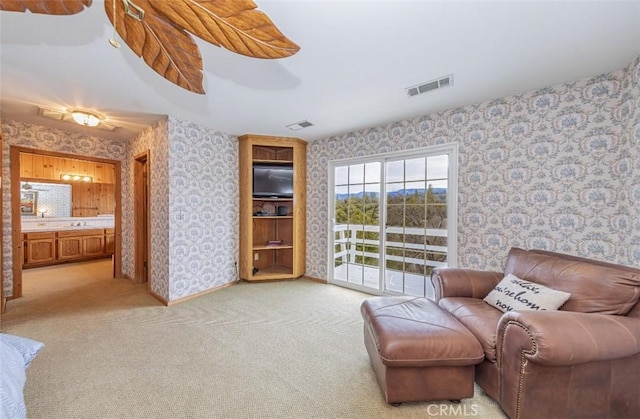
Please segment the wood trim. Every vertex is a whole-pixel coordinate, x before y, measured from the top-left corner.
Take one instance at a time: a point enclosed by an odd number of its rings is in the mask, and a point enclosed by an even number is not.
[[[147,282],[147,291],[151,292],[151,238],[151,209],[150,194],[151,186],[150,181],[151,177],[150,170],[150,150],[146,150],[133,157],[134,208],[143,208],[146,213],[146,226],[140,219],[141,215],[141,211],[134,211],[134,274],[135,282]],[[141,260],[147,260],[146,273],[140,263]],[[140,241],[143,236],[146,240],[145,244]],[[141,200],[146,200],[146,207]],[[141,198],[141,193],[146,195]]]
[[[140,211],[142,205],[140,194],[143,189],[143,180],[141,172],[141,165],[144,166],[145,162],[144,152],[142,156],[134,156],[133,163],[133,190],[134,194],[133,199],[133,208],[135,208],[133,216],[134,223],[133,227],[134,233],[134,247],[133,251],[134,257],[134,283],[140,283],[144,282],[144,270],[140,261],[144,259],[144,249],[141,244],[140,239],[144,234],[141,221],[140,220],[141,216]]]
[[[104,235],[104,228],[93,228],[92,229],[70,230],[63,230],[57,232],[57,237],[78,237],[87,236]],[[56,231],[51,233],[27,233],[28,237],[26,238],[31,239],[31,235],[36,234],[56,234]],[[43,236],[38,238],[44,238]]]
[[[174,300],[165,302],[167,306],[170,306],[186,302],[193,299],[198,298],[210,293],[214,292],[219,291],[230,286],[235,285],[239,282],[235,281],[234,282],[228,283],[206,290],[193,294]],[[155,298],[161,298],[160,296]],[[154,296],[156,295],[152,293]]]
[[[12,298],[17,298],[22,297],[22,272],[23,250],[23,238],[21,232],[20,195],[20,147],[10,146],[11,198],[12,230],[12,247],[13,251],[12,258],[12,271],[13,283]]]
[[[293,274],[296,276],[302,276],[306,270],[306,212],[307,208],[306,201],[306,186],[307,182],[306,178],[307,162],[307,142],[299,141],[293,149],[294,158],[294,241],[296,248],[294,255],[293,266]]]
[[[307,279],[312,281],[321,283],[326,284],[328,284],[328,281],[325,279],[323,279],[306,275],[302,275],[304,276],[301,278]]]
[[[169,301],[152,291],[148,291],[150,295],[157,300],[167,307],[186,302],[190,300],[204,296],[204,295],[219,291],[230,286],[238,284],[238,280],[233,282],[224,284],[220,286],[193,294],[188,296],[177,299],[178,300]],[[133,281],[130,277],[126,276],[129,280]]]
[[[10,153],[12,231],[12,241],[13,253],[12,258],[13,292],[12,299],[22,297],[22,243],[20,205],[20,152],[41,155],[112,164],[114,168],[114,202],[115,206],[114,217],[115,232],[114,236],[115,244],[112,275],[117,278],[122,277],[122,264],[121,260],[122,248],[122,177],[121,172],[122,162],[114,160],[91,156],[73,154],[29,148],[20,146],[10,146]]]
[[[121,167],[122,163],[119,161],[110,161],[108,162],[114,164],[114,203],[115,207],[114,218],[114,243],[113,266],[113,277],[118,278],[122,277],[122,182]]]
[[[253,275],[251,271],[252,264],[245,262],[253,259],[252,245],[252,233],[253,223],[246,222],[252,218],[252,198],[251,194],[252,182],[252,165],[244,162],[252,162],[251,143],[249,139],[245,140],[239,139],[239,204],[240,208],[239,213],[240,220],[239,231],[239,260],[239,273],[241,278],[251,278]]]
[[[71,159],[88,161],[105,163],[114,164],[119,164],[119,161],[98,157],[94,157],[83,155],[79,155],[68,153],[61,152],[36,149],[20,146],[11,146],[11,148],[15,148],[20,152],[22,152],[46,156],[58,157]]]
[[[159,295],[154,292],[150,290],[147,292],[154,298],[164,305],[166,306],[170,306],[169,301],[168,301]],[[132,281],[133,283],[133,280]]]

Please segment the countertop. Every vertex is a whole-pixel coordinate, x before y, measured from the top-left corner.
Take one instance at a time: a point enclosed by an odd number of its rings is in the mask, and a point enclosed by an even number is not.
[[[53,231],[51,232],[64,231],[87,230],[94,229],[104,229],[113,228],[113,226],[97,226],[93,225],[81,226],[72,226],[62,226],[54,227],[50,226],[40,227],[34,227],[24,228],[20,231],[23,233],[45,232]]]
[[[35,217],[22,219],[21,230],[22,233],[68,231],[94,229],[105,229],[114,228],[114,216],[98,216],[96,217]]]

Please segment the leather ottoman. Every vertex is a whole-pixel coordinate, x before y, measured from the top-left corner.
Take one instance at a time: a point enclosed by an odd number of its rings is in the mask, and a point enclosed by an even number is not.
[[[415,401],[456,400],[473,397],[475,372],[474,366],[484,360],[484,353],[480,344],[472,333],[454,317],[429,299],[409,297],[373,297],[364,301],[361,306],[361,311],[364,321],[364,342],[379,384],[388,403],[395,403]]]

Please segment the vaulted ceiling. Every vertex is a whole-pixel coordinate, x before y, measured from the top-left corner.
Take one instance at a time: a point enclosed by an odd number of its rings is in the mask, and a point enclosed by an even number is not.
[[[114,32],[101,0],[94,0],[90,8],[71,16],[56,16],[27,13],[0,12],[0,99],[2,117],[110,138],[129,138],[166,114],[231,134],[249,133],[291,136],[312,140],[510,95],[623,68],[640,54],[640,1],[502,1],[334,0],[254,0],[257,5],[287,37],[300,46],[300,51],[287,58],[268,60],[243,56],[196,39],[202,55],[204,95],[192,93],[166,81],[152,70],[125,45],[118,50],[108,44]],[[112,131],[94,130],[49,117],[79,108],[93,111],[105,117],[107,123],[118,128]],[[412,97],[407,96],[406,88],[452,75],[451,85]],[[285,126],[307,120],[314,125],[294,132]]]

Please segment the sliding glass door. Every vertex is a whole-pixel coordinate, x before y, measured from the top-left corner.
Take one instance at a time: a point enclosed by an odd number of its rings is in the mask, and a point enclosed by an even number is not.
[[[380,239],[380,227],[381,161],[336,166],[335,170],[333,218],[334,229],[333,242],[334,246],[333,257],[334,276],[339,281],[372,290],[376,290],[380,288],[379,267]]]
[[[386,216],[384,249],[385,261],[385,290],[397,293],[423,296],[428,294],[427,282],[433,268],[447,266],[448,207],[447,203],[448,179],[448,155],[433,155],[407,159],[387,160],[385,181],[386,191]]]
[[[419,296],[433,296],[429,280],[432,269],[436,267],[455,266],[456,219],[457,148],[452,145],[419,150],[408,153],[383,155],[373,158],[332,162],[330,166],[330,181],[332,201],[330,207],[331,224],[329,274],[330,282],[373,293],[405,294]]]

